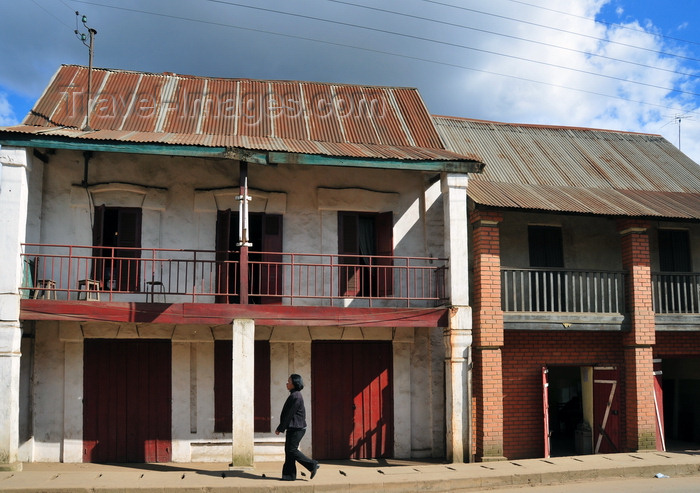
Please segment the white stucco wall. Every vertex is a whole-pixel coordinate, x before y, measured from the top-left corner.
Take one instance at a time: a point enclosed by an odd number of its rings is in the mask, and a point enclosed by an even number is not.
[[[235,206],[231,198],[238,193],[238,165],[229,161],[95,153],[88,166],[89,188],[81,187],[84,163],[82,153],[57,150],[30,181],[33,197],[30,201],[27,236],[43,243],[92,245],[93,207],[97,205],[142,207],[142,248],[215,249],[216,210]],[[34,357],[34,385],[31,390],[34,406],[32,447],[25,447],[28,461],[79,461],[82,418],[82,346],[81,337],[169,337],[172,341],[172,456],[174,461],[231,461],[231,434],[214,433],[214,338],[230,338],[230,328],[197,326],[151,327],[122,324],[36,322]],[[337,210],[394,211],[394,254],[401,256],[443,256],[442,204],[439,179],[413,172],[291,166],[249,166],[251,210],[284,214],[284,251],[337,254]],[[272,430],[276,426],[286,394],[285,383],[289,373],[297,372],[305,376],[307,400],[311,395],[311,340],[364,339],[396,340],[394,386],[400,390],[395,397],[394,417],[399,429],[408,431],[395,438],[398,454],[407,457],[441,456],[444,452],[444,353],[441,329],[344,328],[256,327],[255,338],[270,340]],[[265,448],[280,451],[283,438],[269,434],[256,435],[256,455]],[[313,455],[311,440],[314,417],[307,403],[309,429],[301,450]],[[125,295],[141,301],[142,295]]]

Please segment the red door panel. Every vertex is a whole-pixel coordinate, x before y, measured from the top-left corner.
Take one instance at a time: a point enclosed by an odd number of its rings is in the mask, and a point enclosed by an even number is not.
[[[614,367],[595,367],[593,374],[593,386],[594,428],[593,432],[594,444],[594,453],[609,453],[620,452],[620,421],[619,413],[620,405],[619,370]]]
[[[313,413],[313,442],[314,456],[323,459],[334,459],[390,457],[393,453],[393,422],[392,347],[390,342],[317,342],[312,345]]]
[[[171,341],[86,339],[84,353],[84,394],[83,409],[84,449],[83,462],[167,462],[171,460]]]
[[[666,451],[664,421],[663,397],[662,384],[662,360],[654,360],[653,363],[654,387],[654,397],[656,426],[656,449],[660,451]]]
[[[542,367],[542,381],[543,399],[544,429],[544,458],[549,458],[551,453],[550,438],[549,411],[548,389],[549,385],[548,378],[548,371],[547,367]]]

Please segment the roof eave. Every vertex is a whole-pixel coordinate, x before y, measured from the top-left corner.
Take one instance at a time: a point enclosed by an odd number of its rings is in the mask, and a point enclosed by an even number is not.
[[[329,156],[325,155],[278,152],[268,152],[269,164],[292,164],[370,168],[393,169],[420,171],[449,172],[460,173],[481,173],[485,164],[478,161],[466,159],[462,160],[411,160],[389,159],[371,159],[352,157]]]
[[[72,138],[13,134],[0,135],[0,145],[100,152],[112,152],[136,154],[179,156],[188,157],[216,157],[258,164],[295,164],[321,166],[333,166],[367,168],[466,173],[480,173],[485,165],[478,161],[466,159],[462,160],[438,159],[424,160],[378,159],[268,151],[259,151],[241,148],[214,147],[170,144],[95,141]]]

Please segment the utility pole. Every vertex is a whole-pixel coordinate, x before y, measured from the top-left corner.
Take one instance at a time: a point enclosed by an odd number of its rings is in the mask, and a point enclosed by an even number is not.
[[[88,75],[87,94],[86,123],[83,130],[88,131],[94,130],[90,126],[91,100],[91,92],[92,72],[94,37],[97,33],[97,31],[87,25],[87,16],[83,15],[81,19],[83,26],[87,29],[89,37],[89,44],[86,43],[87,36],[83,33],[80,33],[78,29],[78,18],[81,14],[76,10],[76,25],[75,34],[89,50],[89,60]]]

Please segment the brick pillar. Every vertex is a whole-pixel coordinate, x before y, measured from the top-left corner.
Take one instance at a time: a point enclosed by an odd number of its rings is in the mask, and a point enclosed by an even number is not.
[[[481,461],[504,460],[503,451],[503,397],[502,374],[502,349],[504,342],[504,325],[501,304],[500,239],[498,224],[502,221],[502,214],[498,212],[472,211],[470,215],[470,221],[473,227],[473,280],[474,284],[473,297],[474,305],[473,326],[473,357],[474,361],[473,382],[475,405],[475,432],[476,458]]]
[[[626,450],[652,450],[656,448],[656,421],[654,403],[653,360],[653,346],[655,342],[655,319],[652,304],[651,263],[648,233],[649,221],[634,219],[620,219],[618,223],[618,230],[621,235],[621,243],[623,267],[627,273],[626,282],[626,307],[629,315],[630,331],[624,334],[623,341],[625,366],[626,434],[623,445]]]

